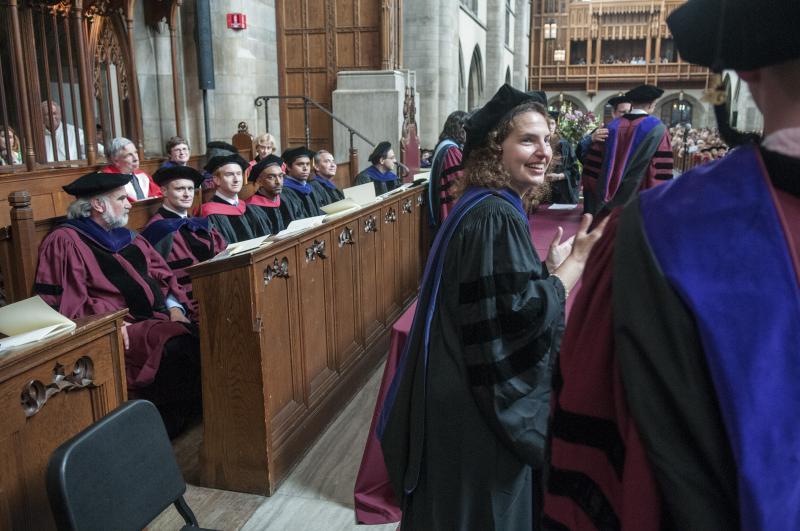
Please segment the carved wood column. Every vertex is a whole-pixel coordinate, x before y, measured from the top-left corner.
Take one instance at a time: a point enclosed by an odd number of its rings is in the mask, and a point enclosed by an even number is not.
[[[21,268],[13,277],[15,281],[14,285],[10,286],[9,302],[13,302],[30,297],[35,276],[37,250],[29,248],[35,240],[35,229],[31,197],[27,191],[9,193],[8,200],[11,209],[12,245],[15,254],[18,258],[16,262]]]
[[[135,59],[134,24],[133,11],[133,6],[136,0],[129,0],[125,9],[126,29],[129,53],[128,57],[130,69],[129,77],[128,81],[129,85],[129,92],[132,102],[133,114],[132,118],[133,124],[133,129],[136,136],[136,144],[140,160],[144,160],[143,130],[141,104],[138,83],[138,78]]]
[[[12,52],[14,56],[13,67],[15,69],[18,86],[19,91],[17,97],[20,107],[20,114],[22,121],[22,133],[25,139],[26,149],[22,156],[27,170],[32,171],[35,165],[35,157],[34,142],[31,121],[31,114],[28,102],[28,90],[25,72],[23,65],[22,44],[20,37],[21,33],[18,11],[18,4],[17,0],[9,0],[9,9],[12,27],[11,31],[13,39]]]
[[[96,164],[96,118],[93,105],[94,95],[93,84],[90,80],[91,70],[88,54],[88,45],[87,36],[84,26],[83,4],[82,0],[74,0],[71,12],[73,31],[78,50],[77,57],[79,91],[81,95],[81,106],[82,112],[85,144],[84,148],[87,158],[87,165],[91,166]]]

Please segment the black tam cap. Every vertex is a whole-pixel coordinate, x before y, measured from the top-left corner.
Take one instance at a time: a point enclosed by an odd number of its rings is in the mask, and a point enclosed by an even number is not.
[[[548,115],[551,116],[549,117],[555,120],[558,120],[560,113],[559,111],[548,111]]]
[[[614,108],[619,105],[623,103],[630,103],[630,99],[625,95],[618,95],[620,96],[616,96],[609,99],[608,104],[610,105]]]
[[[376,164],[380,162],[380,159],[385,158],[388,154],[388,153],[392,148],[390,142],[386,141],[382,141],[376,146],[370,155],[368,159],[372,164]]]
[[[471,150],[476,148],[485,142],[490,131],[494,129],[506,114],[518,105],[528,102],[535,102],[546,106],[546,97],[544,92],[538,91],[526,93],[518,90],[505,83],[492,98],[481,108],[473,113],[465,125],[466,139],[463,151],[463,157],[465,161]]]
[[[121,187],[131,182],[133,175],[129,174],[111,173],[94,172],[83,175],[71,183],[62,187],[65,192],[76,197],[92,197]]]
[[[206,156],[208,160],[216,156],[223,155],[227,155],[239,152],[237,148],[231,144],[223,141],[212,141],[207,144]]]
[[[212,174],[219,168],[228,164],[237,164],[241,167],[243,172],[248,167],[248,163],[237,153],[231,153],[233,154],[219,155],[210,158],[204,168],[206,172]]]
[[[281,166],[284,162],[283,158],[271,154],[266,157],[260,160],[257,164],[253,166],[248,176],[248,182],[255,182],[263,170],[271,166]]]
[[[732,69],[744,71],[756,69],[800,58],[800,7],[797,0],[690,0],[673,12],[666,20],[679,53],[685,61],[712,68],[717,71]]]
[[[309,157],[309,159],[313,158],[315,153],[304,146],[299,146],[301,147],[290,148],[286,150],[282,153],[282,158],[285,163],[290,166],[297,159],[304,156]]]
[[[624,96],[632,103],[648,103],[656,100],[663,95],[664,90],[652,85],[644,84],[629,90]]]
[[[188,166],[165,166],[156,171],[152,177],[155,183],[160,186],[164,186],[172,180],[181,179],[187,179],[192,181],[195,187],[199,187],[202,183],[205,177],[199,172],[193,168]]]

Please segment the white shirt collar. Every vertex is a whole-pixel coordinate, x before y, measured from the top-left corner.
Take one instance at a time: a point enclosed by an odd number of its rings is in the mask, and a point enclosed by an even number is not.
[[[800,127],[787,128],[772,132],[763,139],[762,145],[765,149],[795,158],[800,158]]]
[[[229,196],[224,195],[221,191],[217,190],[215,193],[216,196],[235,206],[238,205],[238,196],[229,197]]]
[[[636,108],[638,109],[631,109],[627,114],[641,115],[645,115],[649,114],[646,110]]]
[[[162,203],[162,208],[179,216],[183,218],[188,217],[188,213],[181,213],[176,210],[172,208],[165,202]]]

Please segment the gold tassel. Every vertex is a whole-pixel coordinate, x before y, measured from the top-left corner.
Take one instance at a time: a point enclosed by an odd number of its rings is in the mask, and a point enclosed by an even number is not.
[[[702,99],[705,101],[710,103],[715,106],[724,104],[727,99],[727,86],[720,74],[713,74],[710,79],[709,86],[712,87],[706,90]]]

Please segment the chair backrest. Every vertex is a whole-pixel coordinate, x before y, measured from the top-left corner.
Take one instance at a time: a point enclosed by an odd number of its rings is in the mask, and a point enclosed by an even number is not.
[[[141,530],[172,503],[179,503],[186,507],[182,497],[187,487],[176,462],[172,448],[161,418],[154,405],[146,400],[134,400],[126,403],[55,450],[50,459],[47,471],[47,490],[54,517],[59,529],[90,530]],[[191,514],[192,524],[198,524]]]

